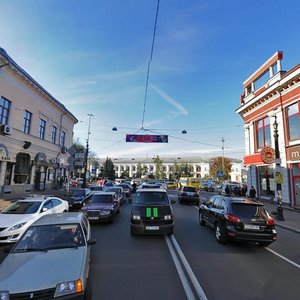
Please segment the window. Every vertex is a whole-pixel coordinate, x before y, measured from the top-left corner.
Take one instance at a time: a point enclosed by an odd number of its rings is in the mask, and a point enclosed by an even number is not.
[[[40,119],[39,135],[39,138],[44,140],[45,138],[46,125],[46,121],[42,119]]]
[[[8,125],[8,119],[9,115],[10,107],[11,102],[8,100],[2,97],[0,99],[0,124]]]
[[[51,137],[51,141],[54,145],[56,143],[57,131],[57,127],[53,126],[52,128]]]
[[[260,166],[262,167],[258,167],[259,177],[260,188],[260,192],[261,196],[267,196],[274,195],[274,189],[275,185],[274,180],[273,167],[269,166]]]
[[[65,135],[66,135],[64,131],[61,132],[61,137],[60,144],[61,146],[65,146]]]
[[[257,122],[256,128],[257,134],[257,149],[261,149],[266,146],[270,146],[271,144],[270,122],[270,121],[268,117],[264,118]]]
[[[23,127],[23,132],[28,134],[30,133],[31,123],[32,117],[32,113],[26,110],[25,110],[24,114]]]
[[[300,112],[299,105],[300,107],[300,102],[299,102],[287,107],[288,128],[289,140],[291,141],[300,139]]]

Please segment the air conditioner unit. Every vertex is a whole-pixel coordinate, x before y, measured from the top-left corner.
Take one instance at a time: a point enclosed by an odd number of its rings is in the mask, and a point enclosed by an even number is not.
[[[7,135],[11,135],[13,130],[11,126],[7,125],[2,125],[1,127],[1,131],[2,133]]]

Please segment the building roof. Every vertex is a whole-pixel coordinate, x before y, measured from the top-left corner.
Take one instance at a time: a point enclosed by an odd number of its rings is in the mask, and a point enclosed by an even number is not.
[[[14,68],[29,80],[39,89],[50,99],[66,113],[72,118],[74,119],[75,123],[77,123],[78,119],[60,102],[54,97],[46,90],[33,78],[22,68],[7,54],[6,50],[0,47],[0,59],[2,55],[2,58],[7,62],[1,65],[0,64],[0,68],[6,66],[10,66]]]

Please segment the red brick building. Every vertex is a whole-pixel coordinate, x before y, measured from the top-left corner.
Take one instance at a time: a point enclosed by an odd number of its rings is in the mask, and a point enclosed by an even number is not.
[[[248,186],[254,185],[258,197],[264,199],[277,200],[277,183],[281,183],[282,191],[282,199],[283,203],[295,207],[300,207],[300,64],[288,71],[283,71],[281,64],[283,57],[283,52],[277,52],[270,58],[247,79],[243,84],[244,91],[240,99],[240,107],[235,111],[243,118],[244,122],[246,154],[244,158],[244,163],[248,168]],[[268,146],[275,149],[274,125],[275,119],[278,126],[278,141],[280,160],[275,164],[276,160],[266,161],[262,155],[262,150],[268,149]]]

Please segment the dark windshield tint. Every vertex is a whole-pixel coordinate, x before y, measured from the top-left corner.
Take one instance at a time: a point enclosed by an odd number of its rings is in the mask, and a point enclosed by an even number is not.
[[[153,204],[158,205],[165,205],[169,204],[169,201],[166,193],[162,192],[137,192],[135,196],[134,204],[149,205]]]
[[[266,216],[266,212],[263,206],[253,205],[246,204],[240,203],[232,203],[232,213],[237,216],[240,217],[245,218],[249,218],[261,216]]]
[[[75,190],[73,193],[73,195],[74,197],[83,196],[85,195],[85,190]]]
[[[183,191],[190,192],[196,192],[196,188],[195,187],[187,186],[183,188]]]
[[[2,214],[32,214],[37,212],[41,204],[41,202],[25,202],[21,201],[23,202],[16,202],[2,211]]]
[[[111,195],[93,195],[91,198],[91,203],[111,203],[113,202],[112,197]]]

